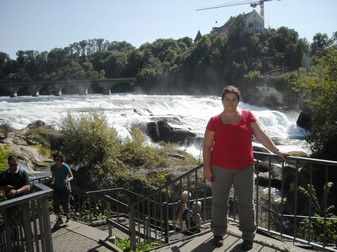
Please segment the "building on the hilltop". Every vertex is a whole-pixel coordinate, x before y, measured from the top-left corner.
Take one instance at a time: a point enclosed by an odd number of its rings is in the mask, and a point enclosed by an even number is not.
[[[255,9],[251,12],[246,14],[243,14],[245,19],[245,27],[243,32],[251,34],[256,33],[260,33],[264,31],[264,21],[262,17],[257,13]],[[227,32],[228,28],[228,24],[226,22],[226,24],[220,27],[213,27],[211,33],[220,32]]]
[[[246,30],[246,32],[250,34],[257,33],[262,33],[264,30],[264,21],[262,17],[257,13],[255,9],[253,11],[249,13],[244,15],[246,24],[245,26]]]
[[[197,41],[201,40],[202,36],[200,32],[200,30],[198,30],[198,32],[194,40],[194,43],[199,42]]]

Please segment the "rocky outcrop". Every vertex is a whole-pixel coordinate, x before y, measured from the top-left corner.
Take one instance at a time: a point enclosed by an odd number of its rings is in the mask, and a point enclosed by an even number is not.
[[[30,129],[34,129],[45,126],[46,125],[45,122],[41,121],[43,120],[38,120],[36,121],[31,123],[27,125],[27,128]]]
[[[50,156],[50,151],[42,147],[31,137],[30,130],[35,129],[41,125],[41,127],[46,127],[42,121],[35,124],[31,124],[29,130],[28,126],[24,129],[16,131],[11,131],[6,138],[2,140],[0,147],[9,148],[10,152],[17,156],[18,156],[20,167],[24,168],[31,176],[38,177],[44,176],[45,174],[49,173],[49,167],[52,160]],[[53,132],[53,130],[49,128],[46,128],[46,132]]]
[[[308,104],[306,101],[307,97],[303,97],[303,93],[299,98],[298,102],[298,106],[301,111],[296,123],[299,127],[305,128],[303,129],[309,130],[312,126],[312,117],[310,109]]]
[[[307,130],[310,130],[311,126],[312,128],[312,124],[311,115],[310,114],[305,112],[301,112],[296,122],[296,123],[298,126],[303,128]]]
[[[167,121],[163,120],[161,120],[157,122],[151,122],[147,124],[147,132],[149,136],[154,142],[158,142],[162,141],[172,143],[182,143],[186,141],[190,140],[196,137],[196,134],[193,133],[187,130],[178,128],[174,128],[169,125]]]

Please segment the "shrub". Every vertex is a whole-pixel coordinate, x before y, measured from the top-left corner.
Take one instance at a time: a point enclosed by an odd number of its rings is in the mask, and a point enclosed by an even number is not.
[[[106,169],[117,164],[120,157],[120,142],[117,137],[116,131],[109,127],[105,116],[103,112],[99,110],[91,110],[87,113],[84,113],[77,117],[73,115],[69,114],[61,120],[61,125],[60,127],[64,137],[64,143],[62,147],[62,152],[66,155],[68,163],[76,164],[79,168],[84,167],[88,167],[96,165],[100,166],[105,169]]]
[[[0,127],[0,134],[2,134],[4,138],[7,138],[9,133],[14,130],[13,129],[8,123],[7,123],[3,123],[5,124],[1,124]]]

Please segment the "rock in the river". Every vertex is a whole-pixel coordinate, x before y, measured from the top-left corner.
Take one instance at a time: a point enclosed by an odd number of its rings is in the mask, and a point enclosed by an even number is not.
[[[161,141],[173,143],[181,143],[187,140],[189,140],[196,137],[196,134],[184,129],[180,129],[171,127],[165,120],[161,120],[157,122],[152,122],[148,123],[147,128],[148,134],[151,139],[156,142]]]
[[[301,112],[298,118],[296,123],[298,126],[303,128],[307,130],[311,130],[310,129],[312,125],[311,116],[309,113]]]

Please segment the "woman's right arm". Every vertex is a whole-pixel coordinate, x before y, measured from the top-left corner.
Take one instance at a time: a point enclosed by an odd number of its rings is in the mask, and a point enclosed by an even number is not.
[[[204,137],[203,153],[204,171],[204,176],[206,180],[210,182],[213,181],[213,173],[211,167],[211,155],[212,149],[214,142],[215,131],[210,131],[206,129]]]
[[[181,228],[183,227],[183,213],[185,210],[185,204],[179,203],[180,205],[177,217],[178,223]]]
[[[51,174],[52,176],[50,180],[50,185],[52,186],[54,184],[55,180],[55,176],[54,171],[52,166],[51,169]]]

